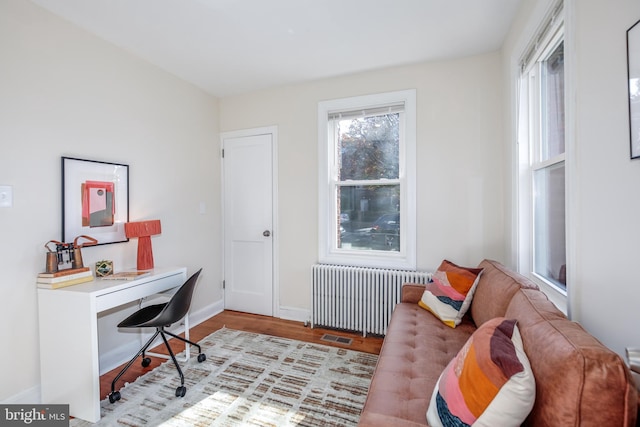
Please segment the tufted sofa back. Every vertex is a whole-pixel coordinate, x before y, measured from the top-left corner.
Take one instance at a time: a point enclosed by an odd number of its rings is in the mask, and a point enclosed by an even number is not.
[[[483,260],[478,267],[484,269],[479,282],[475,291],[470,309],[471,316],[478,327],[487,321],[497,317],[504,317],[508,306],[513,296],[522,288],[535,289],[539,287],[523,276],[515,272],[508,269],[499,262],[490,260]]]

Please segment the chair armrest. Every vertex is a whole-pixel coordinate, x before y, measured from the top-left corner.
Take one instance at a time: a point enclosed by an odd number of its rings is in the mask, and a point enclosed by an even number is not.
[[[420,300],[425,290],[425,285],[421,284],[409,283],[405,283],[402,287],[401,298],[401,302],[406,303],[413,303],[417,304]]]

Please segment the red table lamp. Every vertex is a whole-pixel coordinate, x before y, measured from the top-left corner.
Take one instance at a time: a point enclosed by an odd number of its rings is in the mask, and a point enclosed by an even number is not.
[[[154,268],[152,246],[150,237],[161,233],[161,225],[160,220],[147,220],[149,221],[129,222],[124,224],[125,228],[125,234],[127,238],[138,238],[137,259],[137,270],[149,270]]]

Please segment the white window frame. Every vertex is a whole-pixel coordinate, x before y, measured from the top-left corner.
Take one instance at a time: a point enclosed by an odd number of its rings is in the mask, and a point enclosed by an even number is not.
[[[534,84],[530,82],[533,73],[536,79],[540,79],[539,61],[549,56],[561,42],[564,42],[566,60],[567,42],[562,0],[552,8],[547,21],[521,60],[521,66],[526,66],[518,76],[519,82],[518,145],[518,224],[518,270],[532,279],[547,295],[554,304],[564,312],[568,314],[568,282],[567,289],[560,289],[557,285],[534,272],[534,185],[533,176],[536,171],[555,165],[563,164],[565,173],[565,225],[568,221],[569,179],[567,168],[567,151],[571,149],[569,130],[569,115],[566,102],[570,99],[567,95],[569,85],[567,81],[568,69],[565,65],[565,152],[545,161],[540,161],[540,130],[538,126],[540,114],[540,94],[535,92],[539,89],[539,81]],[[569,266],[569,232],[564,238],[567,243],[565,256]],[[528,102],[533,98],[534,102]]]
[[[407,90],[324,101],[318,103],[319,187],[319,263],[369,267],[392,268],[410,270],[416,270],[416,90]],[[401,129],[399,166],[400,202],[400,251],[369,251],[338,248],[336,235],[337,223],[336,206],[337,202],[336,187],[338,183],[334,139],[331,135],[329,114],[338,112],[381,107],[404,103],[404,125]]]

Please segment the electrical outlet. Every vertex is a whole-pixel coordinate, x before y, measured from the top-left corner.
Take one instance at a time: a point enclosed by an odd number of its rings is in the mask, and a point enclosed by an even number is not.
[[[12,187],[10,186],[0,186],[0,207],[12,207],[13,202]]]

